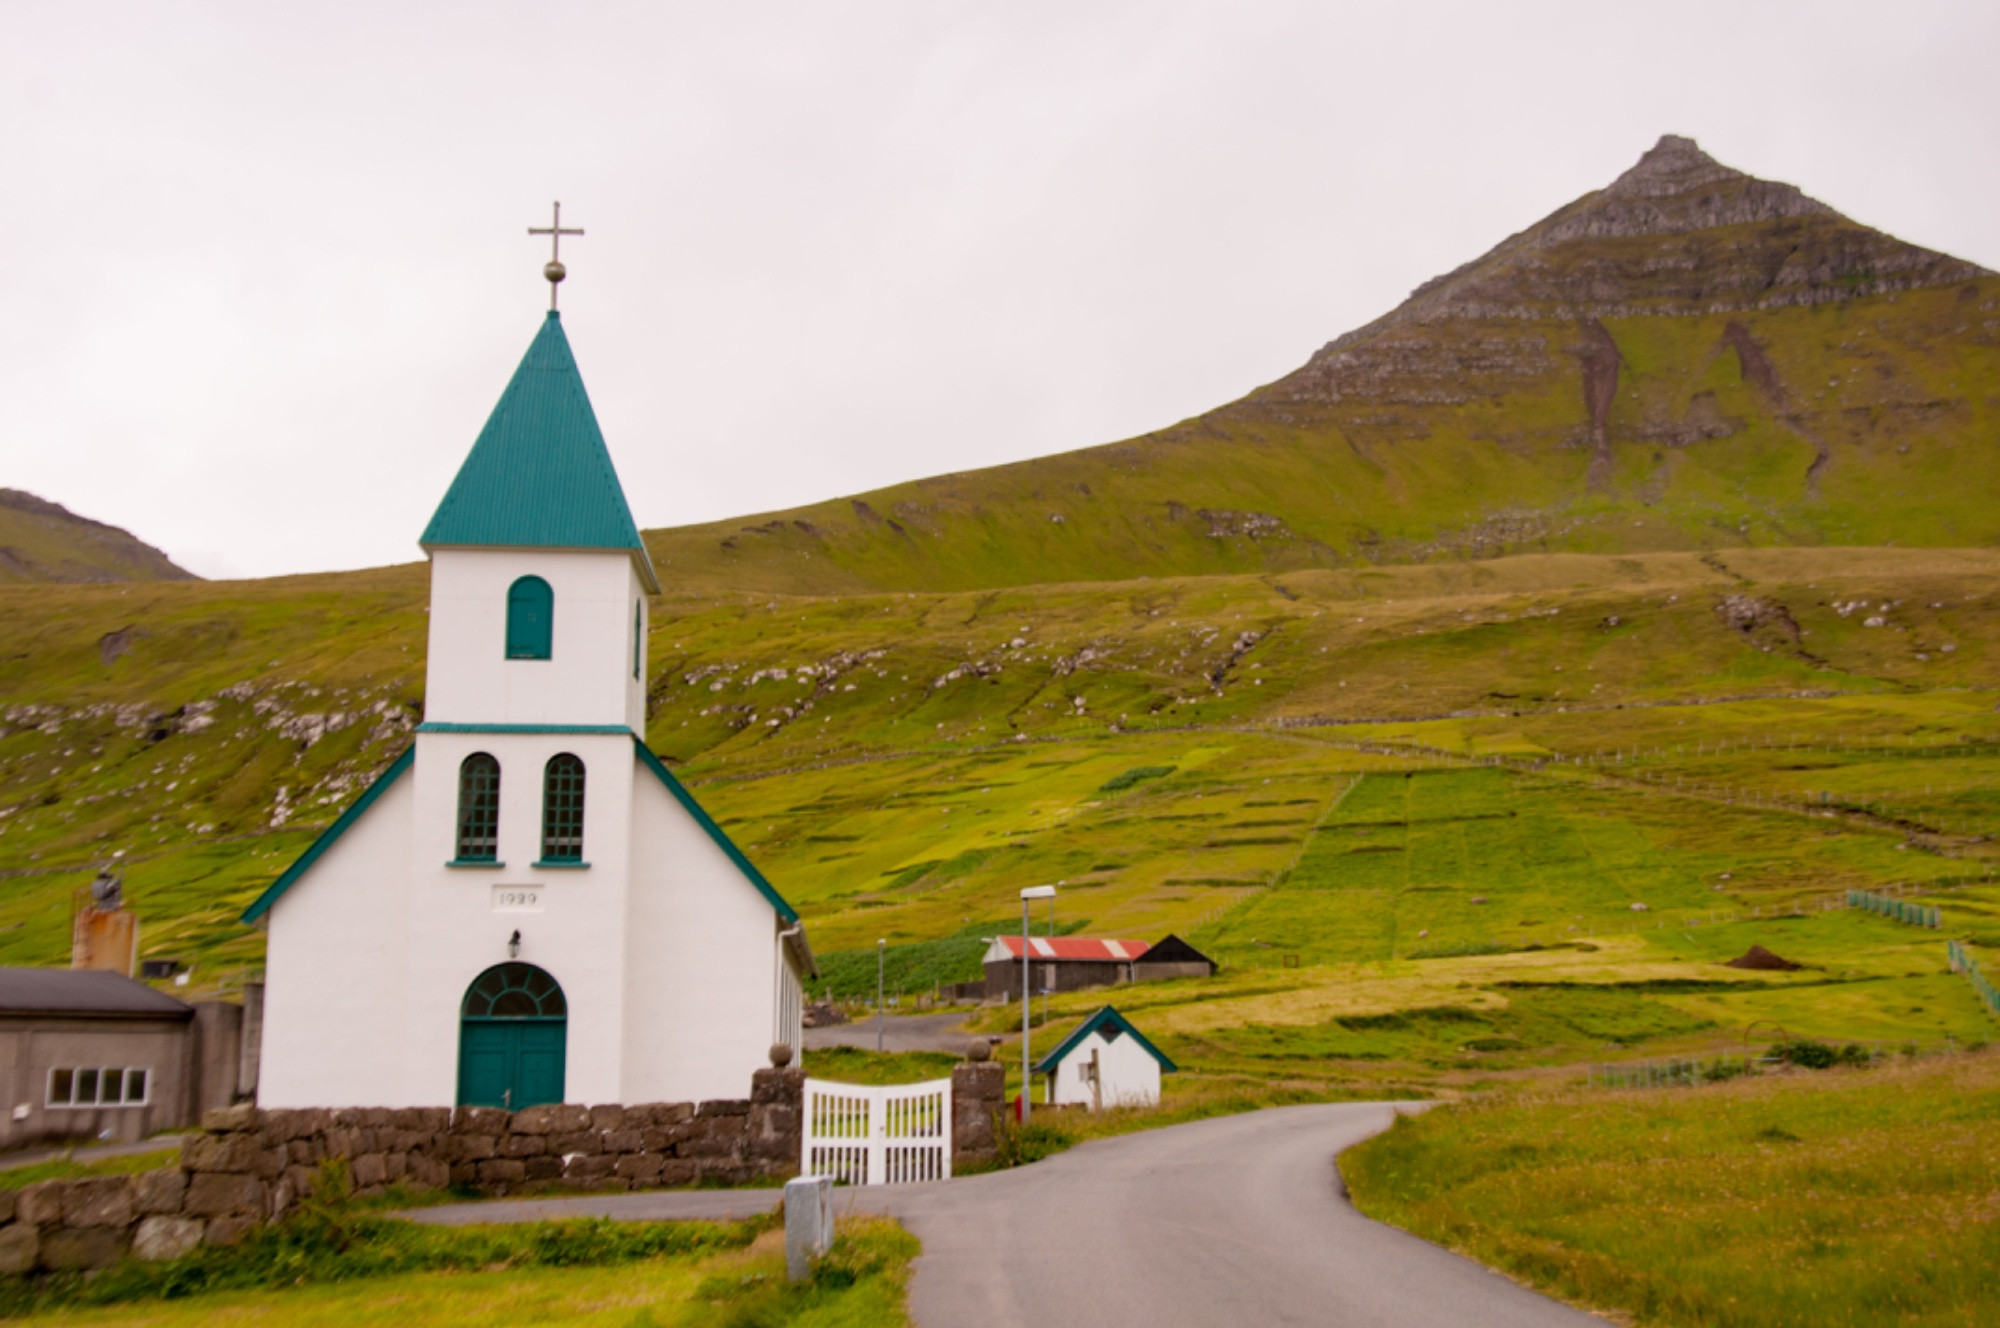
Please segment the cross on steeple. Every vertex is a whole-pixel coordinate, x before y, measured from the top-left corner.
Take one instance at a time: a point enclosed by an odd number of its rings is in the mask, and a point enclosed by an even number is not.
[[[583,236],[584,232],[581,228],[563,228],[560,224],[560,201],[553,203],[552,225],[548,228],[528,228],[529,235],[550,235],[552,240],[551,260],[545,265],[544,274],[551,285],[551,311],[557,308],[557,285],[566,277],[566,271],[558,256],[561,235]]]

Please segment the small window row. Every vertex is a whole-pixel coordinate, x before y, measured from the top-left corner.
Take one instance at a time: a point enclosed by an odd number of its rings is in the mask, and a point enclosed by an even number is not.
[[[517,579],[508,590],[505,657],[510,660],[549,660],[552,656],[553,590],[542,577],[530,575]],[[644,624],[644,603],[635,601],[632,641],[632,670],[635,680],[642,675]]]
[[[454,861],[461,863],[497,862],[501,771],[498,760],[487,752],[476,752],[465,758],[460,768]],[[580,864],[583,860],[585,766],[575,754],[560,753],[548,759],[543,772],[543,804],[540,860],[548,864]]]
[[[105,1106],[134,1106],[147,1104],[151,1078],[149,1068],[127,1067],[59,1067],[50,1070],[46,1105],[52,1108],[75,1108]]]

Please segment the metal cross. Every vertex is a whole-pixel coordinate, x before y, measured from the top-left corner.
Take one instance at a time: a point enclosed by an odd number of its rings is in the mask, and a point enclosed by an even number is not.
[[[551,259],[545,266],[544,273],[551,286],[551,311],[557,309],[557,287],[567,274],[559,256],[560,237],[565,234],[579,236],[585,233],[581,228],[563,228],[560,224],[560,202],[556,200],[553,204],[552,226],[548,228],[528,228],[529,235],[550,235],[552,244]]]

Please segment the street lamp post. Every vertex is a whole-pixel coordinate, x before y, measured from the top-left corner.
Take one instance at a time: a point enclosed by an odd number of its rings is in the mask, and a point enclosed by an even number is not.
[[[1022,1043],[1021,1122],[1024,1126],[1029,1120],[1031,1096],[1030,1017],[1031,1008],[1030,959],[1030,903],[1036,899],[1054,899],[1057,887],[1050,885],[1023,888],[1020,892],[1023,910],[1022,953],[1023,977]]]
[[[886,940],[878,938],[878,996],[877,1001],[878,1055],[884,1051],[885,1016],[884,1003],[884,968]]]

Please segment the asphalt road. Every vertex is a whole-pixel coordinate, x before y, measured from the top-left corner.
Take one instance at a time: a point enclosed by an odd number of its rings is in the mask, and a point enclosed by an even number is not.
[[[1225,1117],[1089,1143],[1027,1168],[925,1185],[838,1190],[839,1209],[896,1215],[924,1243],[912,1283],[912,1311],[919,1328],[1044,1328],[1053,1323],[1108,1328],[1210,1328],[1217,1325],[1324,1325],[1346,1328],[1568,1328],[1604,1322],[1536,1294],[1470,1261],[1360,1215],[1345,1199],[1333,1158],[1340,1150],[1387,1127],[1394,1109],[1387,1103],[1298,1106]],[[427,1222],[490,1222],[591,1214],[630,1218],[740,1216],[776,1205],[776,1191],[689,1191],[504,1202],[419,1210],[408,1215]]]
[[[887,1052],[944,1051],[956,1055],[963,1054],[973,1035],[958,1028],[970,1015],[969,1011],[959,1010],[935,1015],[889,1016],[882,1021],[882,1046]],[[806,1029],[804,1035],[806,1049],[842,1046],[876,1049],[877,1044],[877,1021],[872,1015],[844,1024]]]

